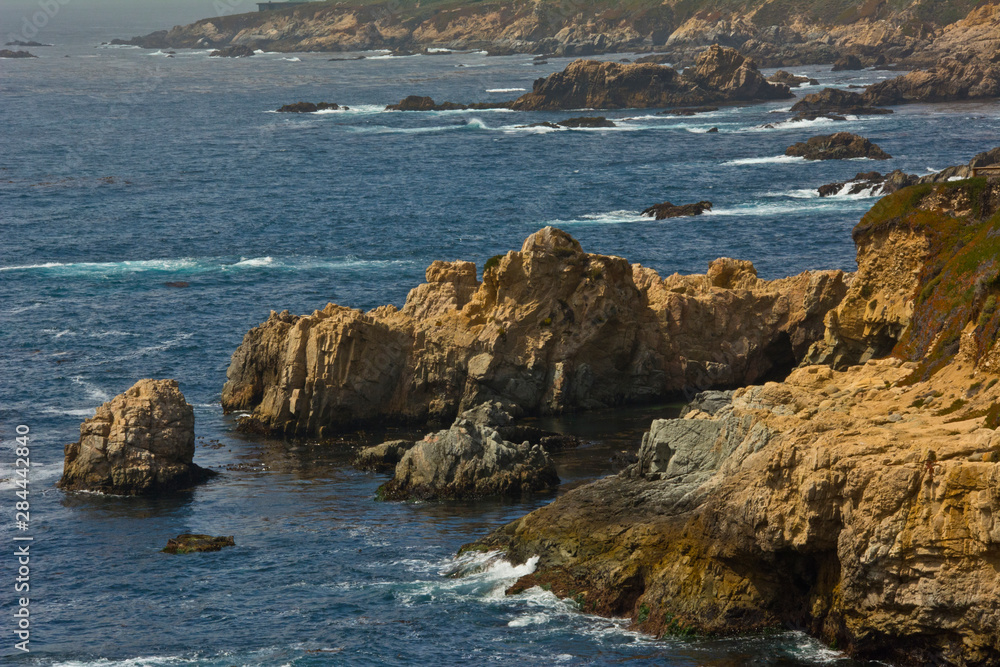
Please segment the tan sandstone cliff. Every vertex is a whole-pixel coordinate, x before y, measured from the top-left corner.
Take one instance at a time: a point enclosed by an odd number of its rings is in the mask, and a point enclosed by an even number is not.
[[[978,179],[906,188],[880,201],[855,229],[860,268],[844,301],[828,317],[828,335],[817,347],[842,370],[804,365],[783,381],[736,390],[729,405],[690,412],[683,419],[655,421],[642,444],[639,463],[626,472],[574,490],[549,505],[502,528],[470,548],[503,550],[515,562],[539,555],[537,570],[516,584],[511,593],[540,583],[579,601],[584,611],[632,617],[644,630],[658,634],[731,633],[799,626],[855,656],[908,665],[992,665],[1000,661],[1000,432],[1000,394],[997,334],[1000,329],[1000,182]]]
[[[727,259],[713,261],[706,275],[659,277],[655,272],[617,257],[586,253],[570,235],[550,227],[529,236],[522,248],[487,262],[481,283],[471,262],[434,262],[427,270],[427,283],[412,289],[402,309],[386,305],[366,313],[332,304],[305,317],[278,312],[249,332],[233,356],[221,400],[226,411],[250,410],[256,423],[275,433],[326,435],[348,424],[373,420],[450,422],[459,411],[495,398],[511,403],[522,413],[541,414],[648,401],[695,389],[746,384],[792,368],[824,333],[823,319],[848,290],[843,272],[814,272],[776,281],[759,280],[751,263]]]

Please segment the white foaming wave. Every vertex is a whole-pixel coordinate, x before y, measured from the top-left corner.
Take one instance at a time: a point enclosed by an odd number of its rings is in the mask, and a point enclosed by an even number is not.
[[[112,397],[109,393],[92,383],[84,380],[83,376],[75,376],[70,378],[74,383],[80,385],[84,390],[88,398],[100,404],[108,401]]]
[[[787,191],[766,193],[765,196],[770,197],[787,197],[795,199],[816,199],[820,197],[817,189],[794,189]]]
[[[846,654],[829,648],[818,641],[799,631],[792,631],[786,635],[795,645],[788,650],[794,658],[810,663],[830,664],[839,662],[848,658]]]
[[[281,58],[281,60],[291,62],[301,62],[301,59],[297,57],[292,57],[290,58]]]
[[[842,123],[846,121],[838,121],[825,117],[821,117],[813,119],[792,119],[770,123],[766,126],[760,125],[742,129],[741,132],[765,132],[779,130],[791,130],[800,129],[804,127],[812,127],[818,125],[825,125],[835,123]]]
[[[95,408],[86,408],[70,409],[52,408],[51,407],[43,409],[43,412],[50,414],[56,414],[80,417],[88,417],[93,416],[95,412]]]
[[[315,258],[296,258],[282,259],[266,256],[252,258],[242,257],[235,262],[220,258],[151,260],[132,260],[128,261],[95,263],[90,262],[74,263],[49,262],[40,264],[0,267],[0,271],[50,271],[58,275],[76,275],[102,277],[143,272],[192,273],[204,273],[220,271],[256,269],[275,270],[292,270],[338,269],[399,264],[400,260],[363,260],[353,256],[331,260]]]
[[[148,271],[173,271],[193,268],[198,265],[198,260],[190,258],[182,258],[180,259],[139,260],[130,260],[119,262],[84,262],[70,263],[52,262],[30,265],[0,267],[0,271],[14,271],[44,269],[53,269],[76,273],[97,273],[118,272],[122,273]]]
[[[508,627],[524,627],[532,625],[539,625],[548,623],[550,616],[545,613],[541,612],[537,613],[525,614],[515,618],[508,622]]]
[[[41,302],[36,302],[32,304],[27,306],[26,306],[12,308],[2,312],[8,315],[15,315],[42,307],[43,303]]]
[[[263,257],[251,258],[241,258],[241,260],[232,265],[231,268],[250,267],[255,267],[270,266],[274,264],[274,259],[268,255]]]
[[[550,221],[543,224],[557,226],[562,225],[585,224],[622,224],[653,221],[654,218],[647,216],[642,216],[639,211],[625,210],[618,210],[603,213],[591,214],[585,214],[579,218],[564,220],[563,219]]]
[[[528,90],[525,88],[521,88],[515,87],[513,88],[500,88],[486,89],[486,93],[501,93],[522,92]]]
[[[779,156],[747,158],[737,159],[724,162],[721,165],[728,166],[741,166],[770,164],[797,163],[806,163],[805,157],[781,155]]]
[[[201,659],[193,658],[183,658],[176,656],[148,656],[119,660],[101,659],[86,661],[73,660],[53,663],[53,667],[156,667],[199,663]]]
[[[355,132],[381,134],[415,134],[432,133],[456,131],[464,131],[493,130],[494,128],[489,127],[485,122],[478,118],[472,117],[466,123],[440,126],[436,126],[409,128],[396,128],[385,126],[363,127],[351,127],[350,130]]]
[[[852,209],[851,204],[862,199],[862,197],[850,196],[851,197],[823,198],[809,199],[801,198],[797,201],[773,203],[749,203],[726,208],[717,208],[704,212],[702,216],[774,216],[807,212],[818,213]]]
[[[162,352],[171,349],[180,345],[185,341],[193,337],[194,333],[185,333],[177,337],[155,345],[148,346],[134,350],[126,354],[110,359],[111,362],[119,362],[142,357],[154,353]]]

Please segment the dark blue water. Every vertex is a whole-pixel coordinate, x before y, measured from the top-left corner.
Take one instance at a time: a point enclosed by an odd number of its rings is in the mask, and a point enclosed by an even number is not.
[[[540,590],[505,598],[502,589],[530,566],[452,560],[459,546],[546,502],[417,504],[374,503],[373,492],[385,478],[352,470],[350,448],[251,440],[235,435],[218,402],[230,355],[246,331],[277,308],[306,313],[331,301],[364,309],[402,301],[433,259],[484,259],[520,246],[525,236],[550,223],[574,234],[588,251],[619,255],[666,273],[702,271],[718,255],[750,259],[767,279],[813,269],[854,268],[850,230],[874,200],[813,197],[814,187],[864,170],[901,168],[917,174],[961,162],[995,145],[1000,115],[995,104],[908,107],[889,117],[761,129],[762,124],[786,119],[789,102],[729,109],[684,120],[628,111],[608,113],[620,126],[610,130],[538,131],[515,126],[578,114],[501,112],[385,113],[382,106],[412,93],[465,102],[510,99],[534,79],[564,67],[564,59],[539,68],[526,56],[494,58],[473,54],[331,62],[322,54],[265,54],[243,60],[209,59],[206,52],[163,53],[94,46],[123,32],[81,31],[41,35],[57,47],[33,49],[39,60],[0,60],[0,399],[2,544],[13,536],[13,424],[29,424],[32,436],[32,654],[13,652],[13,559],[0,548],[1,660],[32,665],[335,665],[426,664],[707,665],[848,663],[802,634],[723,640],[655,640],[629,631],[627,621],[595,619]],[[175,377],[197,413],[197,461],[225,473],[189,496],[167,500],[139,500],[57,492],[64,443],[77,439],[79,423],[100,404],[144,377]],[[643,425],[667,408],[574,424],[589,436],[588,446],[558,458],[567,487],[614,471],[613,453],[636,448]],[[834,129],[863,133],[896,157],[888,162],[807,163],[779,158],[788,144]],[[168,538],[186,531],[236,536],[237,547],[216,553],[177,558],[158,553]],[[638,217],[638,210],[665,200],[684,203],[705,199],[716,204],[712,215],[664,223]],[[301,100],[346,103],[351,111],[302,116],[271,113],[280,105]],[[884,76],[801,68],[827,84],[848,86]],[[351,443],[379,438],[369,433],[348,436]]]

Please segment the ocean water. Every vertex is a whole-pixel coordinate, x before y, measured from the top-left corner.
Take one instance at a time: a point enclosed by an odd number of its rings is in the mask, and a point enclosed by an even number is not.
[[[0,60],[0,471],[1,543],[13,544],[13,425],[31,428],[31,654],[14,651],[14,558],[0,549],[0,660],[6,664],[114,666],[167,665],[806,665],[855,663],[796,631],[765,637],[657,641],[631,630],[627,621],[591,617],[540,589],[507,598],[503,588],[534,565],[512,566],[494,555],[455,560],[458,547],[547,502],[379,503],[372,498],[384,476],[355,471],[349,465],[354,447],[385,435],[376,431],[346,434],[342,445],[240,437],[218,403],[229,357],[247,331],[274,310],[311,311],[331,302],[367,309],[385,303],[400,305],[433,259],[484,260],[520,246],[525,236],[549,224],[572,233],[588,251],[619,255],[666,273],[700,272],[719,255],[752,260],[763,278],[776,278],[809,269],[855,268],[851,229],[874,201],[871,197],[815,197],[817,186],[875,169],[928,173],[995,146],[1000,116],[995,103],[904,107],[894,114],[835,123],[786,123],[790,101],[731,108],[689,118],[664,117],[647,110],[601,112],[619,124],[611,130],[548,130],[517,126],[593,113],[385,112],[383,106],[412,93],[465,102],[511,99],[568,60],[535,66],[529,56],[489,58],[477,53],[330,62],[331,54],[261,54],[249,59],[209,59],[207,51],[164,52],[98,46],[102,40],[141,33],[82,23],[39,35],[38,60]],[[150,500],[63,493],[53,487],[62,469],[62,449],[97,406],[144,377],[175,378],[196,410],[197,462],[224,473],[187,496]],[[557,419],[555,427],[585,435],[584,447],[557,456],[565,489],[615,471],[622,452],[634,452],[650,418],[675,415],[676,405]],[[895,156],[892,160],[813,163],[782,157],[788,144],[840,129],[864,134]],[[186,531],[235,536],[237,546],[215,554],[174,557],[159,553],[168,538]],[[706,200],[716,208],[702,217],[660,222],[638,216],[651,203]],[[834,86],[865,85],[888,74],[792,68]],[[275,114],[279,105],[302,100],[338,102],[351,110],[307,115]]]

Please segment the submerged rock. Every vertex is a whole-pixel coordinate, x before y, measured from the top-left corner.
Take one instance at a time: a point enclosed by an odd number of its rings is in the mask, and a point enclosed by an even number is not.
[[[481,283],[471,262],[434,262],[427,270],[427,283],[412,289],[402,310],[387,305],[366,313],[332,304],[305,317],[273,312],[267,321],[249,332],[233,356],[221,400],[226,411],[254,411],[250,421],[269,433],[327,435],[350,424],[375,420],[420,423],[432,419],[449,424],[462,410],[496,399],[513,406],[519,415],[539,415],[664,399],[677,392],[753,382],[772,373],[786,372],[823,333],[823,318],[847,290],[842,272],[816,272],[774,281],[758,280],[751,264],[719,259],[710,265],[708,275],[659,277],[654,271],[617,257],[585,253],[575,238],[549,226],[530,236],[520,249],[486,261]]]
[[[712,46],[701,55],[694,66],[681,73],[671,67],[650,63],[626,64],[585,60],[574,61],[563,71],[535,81],[532,91],[515,100],[510,107],[516,110],[551,110],[587,108],[602,109],[665,107],[677,105],[694,105],[720,101],[748,101],[789,98],[791,94],[786,86],[767,82],[752,61],[732,49]]]
[[[699,107],[693,107],[669,109],[663,111],[657,112],[657,115],[676,116],[693,116],[697,114],[713,112],[719,110],[719,107],[713,106],[701,106]]]
[[[349,107],[339,105],[335,103],[321,103],[300,102],[281,106],[277,111],[287,113],[312,113],[325,110],[349,110]]]
[[[245,45],[235,45],[215,50],[210,53],[210,57],[223,57],[234,58],[249,57],[255,54],[254,49]]]
[[[520,444],[504,441],[494,428],[460,417],[449,429],[430,434],[406,451],[396,468],[394,478],[379,488],[379,496],[386,500],[417,499],[421,500],[481,498],[495,496],[518,496],[555,489],[560,484],[554,465],[542,447],[525,442]]]
[[[183,554],[201,552],[216,552],[227,546],[235,546],[234,536],[223,536],[217,537],[201,534],[182,534],[175,538],[169,539],[167,545],[161,552],[172,554]]]
[[[64,473],[57,485],[66,490],[85,490],[120,495],[149,495],[186,489],[217,474],[194,464],[194,410],[184,399],[175,380],[140,380],[131,388],[98,408],[94,416],[81,424],[79,441],[65,445]]]
[[[651,206],[641,212],[641,216],[653,217],[657,220],[678,217],[692,216],[701,215],[703,212],[712,210],[712,203],[707,201],[703,201],[692,204],[675,205],[670,202],[665,202]]]
[[[506,108],[509,104],[508,102],[463,104],[446,101],[440,104],[435,103],[431,97],[411,95],[405,98],[398,103],[387,105],[385,110],[404,111],[448,111],[457,110]]]
[[[878,146],[867,139],[847,132],[834,133],[836,134],[813,137],[805,142],[799,142],[787,148],[785,154],[789,156],[803,157],[808,160],[820,160],[866,158],[876,160],[886,160],[892,157]]]

